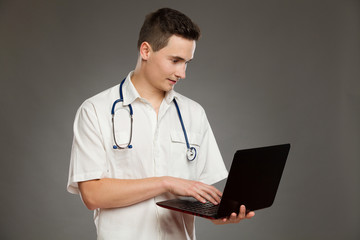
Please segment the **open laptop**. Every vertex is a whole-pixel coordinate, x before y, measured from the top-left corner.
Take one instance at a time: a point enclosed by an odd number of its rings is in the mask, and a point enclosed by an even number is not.
[[[282,175],[290,148],[290,144],[278,145],[256,148],[240,150],[236,151],[233,160],[223,194],[221,201],[218,205],[214,205],[210,202],[202,203],[191,197],[182,197],[175,199],[165,201],[157,202],[157,205],[169,209],[211,219],[216,219],[230,216],[234,212],[238,214],[241,205],[245,205],[247,211],[253,211],[269,207],[273,204]]]

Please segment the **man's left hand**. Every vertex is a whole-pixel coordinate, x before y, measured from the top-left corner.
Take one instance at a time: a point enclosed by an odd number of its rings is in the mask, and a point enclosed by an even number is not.
[[[241,220],[248,219],[252,218],[255,214],[253,211],[246,213],[246,209],[244,205],[241,205],[240,210],[238,216],[236,213],[232,213],[228,218],[222,218],[214,220],[211,220],[214,224],[219,225],[233,223],[239,223]]]

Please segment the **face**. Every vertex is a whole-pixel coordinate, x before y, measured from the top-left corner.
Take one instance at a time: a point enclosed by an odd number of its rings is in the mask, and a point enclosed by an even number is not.
[[[196,46],[195,40],[190,40],[174,35],[169,38],[167,46],[155,52],[151,49],[150,45],[148,52],[141,52],[142,57],[144,64],[146,76],[147,81],[151,87],[158,91],[166,92],[172,90],[177,81],[186,77],[186,70],[188,62],[192,60],[193,58]],[[141,51],[144,49],[139,49]]]

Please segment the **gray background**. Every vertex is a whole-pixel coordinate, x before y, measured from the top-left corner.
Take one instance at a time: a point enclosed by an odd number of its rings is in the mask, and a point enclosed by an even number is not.
[[[290,142],[292,147],[275,203],[270,209],[258,211],[254,219],[230,226],[214,226],[207,220],[197,219],[198,239],[360,239],[359,177],[360,143],[360,67],[359,1],[282,0],[214,1],[40,1],[16,1],[0,1],[0,43],[1,113],[0,239],[95,239],[95,229],[92,219],[92,213],[85,208],[78,196],[65,192],[72,137],[72,126],[75,112],[84,99],[118,83],[135,66],[137,55],[136,44],[138,32],[146,13],[161,7],[172,7],[184,12],[200,25],[203,35],[198,45],[194,60],[188,67],[188,77],[176,86],[176,90],[201,103],[206,110],[228,168],[235,149]],[[216,185],[222,189],[224,182]]]

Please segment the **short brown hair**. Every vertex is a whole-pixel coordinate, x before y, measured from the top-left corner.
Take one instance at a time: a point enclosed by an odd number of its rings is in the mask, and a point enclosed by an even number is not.
[[[198,40],[200,36],[200,28],[188,17],[184,14],[176,10],[168,8],[163,8],[147,15],[144,22],[139,34],[138,42],[137,46],[139,50],[141,45],[145,41],[149,43],[154,51],[158,51],[167,45],[169,38],[173,35],[177,35],[186,39],[193,40]]]

